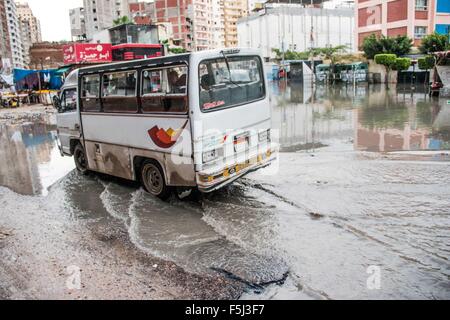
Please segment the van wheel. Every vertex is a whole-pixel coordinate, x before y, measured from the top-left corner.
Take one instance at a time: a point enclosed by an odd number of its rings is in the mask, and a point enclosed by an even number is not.
[[[86,175],[88,172],[86,157],[84,149],[81,145],[82,144],[77,144],[74,150],[74,159],[76,167],[76,168],[81,174]]]
[[[167,200],[170,196],[172,191],[170,187],[166,185],[163,171],[160,166],[156,161],[145,160],[141,167],[141,180],[143,185],[147,192],[148,192],[154,196],[158,197],[163,200]]]

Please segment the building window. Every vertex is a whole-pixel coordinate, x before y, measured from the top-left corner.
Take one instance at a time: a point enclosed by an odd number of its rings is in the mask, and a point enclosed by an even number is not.
[[[427,35],[427,27],[421,26],[416,26],[414,29],[414,38],[417,39],[421,39],[425,36]]]
[[[418,11],[427,11],[428,9],[428,0],[415,0],[415,9]]]

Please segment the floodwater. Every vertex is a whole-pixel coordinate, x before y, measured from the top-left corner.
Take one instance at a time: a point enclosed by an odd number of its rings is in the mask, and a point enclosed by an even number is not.
[[[112,221],[125,224],[131,241],[141,250],[176,263],[189,271],[197,273],[221,273],[248,284],[249,288],[242,299],[450,299],[450,105],[446,100],[430,99],[425,92],[410,92],[407,87],[387,90],[382,86],[344,86],[311,88],[275,82],[271,84],[271,101],[273,112],[273,126],[281,146],[280,162],[270,168],[254,173],[224,189],[206,196],[197,203],[173,199],[166,203],[148,196],[136,185],[99,175],[81,176],[75,172],[72,158],[60,158],[55,139],[55,126],[45,121],[15,125],[0,125],[0,186],[0,199],[15,199],[4,202],[9,212],[24,206],[17,203],[21,196],[26,201],[45,198],[65,202],[59,209],[70,211],[70,219],[90,223],[108,223]],[[40,202],[38,208],[45,217],[45,202]]]

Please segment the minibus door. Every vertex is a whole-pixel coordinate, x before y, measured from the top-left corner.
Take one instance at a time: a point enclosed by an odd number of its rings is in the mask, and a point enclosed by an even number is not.
[[[60,97],[60,105],[57,116],[58,131],[58,135],[61,145],[61,150],[63,153],[70,154],[70,140],[74,138],[80,138],[80,124],[78,112],[77,93],[77,88],[70,88],[63,91]]]

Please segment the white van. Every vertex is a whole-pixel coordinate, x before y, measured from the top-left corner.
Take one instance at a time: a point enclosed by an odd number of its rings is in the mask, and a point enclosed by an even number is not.
[[[95,171],[127,179],[140,181],[148,192],[163,199],[168,197],[173,189],[183,192],[195,188],[206,193],[220,188],[250,172],[266,166],[277,157],[277,145],[271,141],[271,112],[262,59],[257,51],[248,49],[206,51],[149,59],[93,66],[74,71],[67,77],[60,96],[55,103],[59,112],[57,118],[60,148],[62,155],[74,156],[76,167],[81,172]]]

